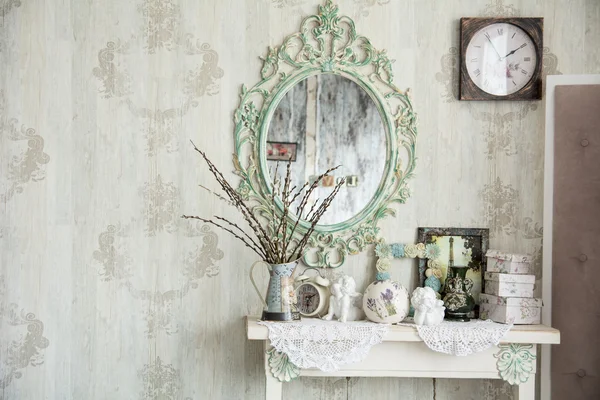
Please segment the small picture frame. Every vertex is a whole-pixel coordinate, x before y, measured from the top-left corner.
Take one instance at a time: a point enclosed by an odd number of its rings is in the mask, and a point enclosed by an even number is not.
[[[278,161],[286,161],[290,160],[290,156],[292,162],[296,161],[297,149],[297,143],[287,142],[279,142],[267,141],[266,148],[267,160]]]
[[[489,229],[479,228],[444,228],[418,227],[418,242],[427,244],[434,243],[439,246],[441,253],[438,259],[441,265],[442,273],[442,278],[440,279],[442,286],[442,293],[448,272],[448,265],[451,259],[450,250],[452,247],[452,261],[455,266],[466,266],[469,268],[466,277],[472,279],[474,284],[471,291],[476,303],[475,315],[478,315],[479,294],[484,293],[484,275],[487,268],[487,259],[485,255],[489,247]],[[427,260],[419,259],[419,270],[420,286],[424,286],[425,278],[426,280],[425,272],[427,268]]]
[[[346,177],[346,182],[347,186],[351,187],[355,187],[358,186],[358,176],[354,175],[350,175]]]
[[[328,175],[327,175],[323,177],[321,181],[321,186],[326,187],[330,187],[334,186],[335,182],[335,180],[334,176]]]

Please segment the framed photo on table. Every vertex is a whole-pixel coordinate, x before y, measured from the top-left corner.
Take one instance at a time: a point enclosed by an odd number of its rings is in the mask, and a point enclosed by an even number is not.
[[[459,266],[465,266],[469,268],[465,277],[472,279],[473,283],[472,294],[477,305],[475,309],[477,316],[478,314],[479,294],[484,292],[484,281],[483,277],[486,270],[486,263],[487,259],[485,256],[489,246],[489,229],[479,228],[452,228],[418,227],[418,242],[428,244],[433,243],[438,245],[441,251],[441,255],[438,259],[442,273],[441,283],[443,292],[445,281],[448,276],[450,265]],[[419,270],[420,286],[424,286],[425,278],[425,271],[427,268],[427,260],[419,259]]]

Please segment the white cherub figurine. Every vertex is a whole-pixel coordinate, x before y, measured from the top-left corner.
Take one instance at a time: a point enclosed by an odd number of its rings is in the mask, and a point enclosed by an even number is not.
[[[355,281],[352,277],[344,275],[337,280],[331,287],[331,293],[328,313],[322,318],[325,320],[331,320],[335,315],[340,322],[360,320],[365,318],[362,308],[354,304],[362,304],[362,294],[355,291],[356,287]]]
[[[416,325],[421,325],[432,326],[440,324],[443,320],[445,307],[443,305],[443,301],[438,299],[434,290],[430,287],[416,288],[411,297],[411,302],[415,310],[414,319]]]

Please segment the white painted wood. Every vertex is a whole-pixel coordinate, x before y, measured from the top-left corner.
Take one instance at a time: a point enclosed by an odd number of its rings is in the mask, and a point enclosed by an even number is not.
[[[581,85],[600,84],[600,75],[552,75],[547,77],[546,86],[545,144],[544,171],[544,227],[543,240],[544,244],[543,255],[543,276],[542,280],[543,290],[542,296],[544,306],[542,310],[542,324],[551,325],[552,295],[552,275],[553,255],[552,251],[553,235],[553,217],[554,163],[554,133],[555,87],[561,85]],[[551,399],[550,377],[551,359],[550,346],[543,344],[541,354],[541,395],[543,399]]]
[[[526,343],[549,344],[556,344],[560,343],[560,332],[553,328],[543,325],[515,325],[506,335],[501,341],[501,343]],[[415,327],[399,325],[392,325],[384,338],[384,342],[422,342]],[[251,340],[264,340],[268,339],[268,327],[258,324],[258,317],[252,316],[246,316],[247,338]]]
[[[274,377],[273,376],[270,370],[269,362],[268,357],[266,353],[271,347],[268,341],[265,341],[264,347],[265,351],[264,365],[265,371],[265,400],[278,400],[282,399],[283,387],[283,383]]]
[[[529,377],[528,381],[522,384],[518,385],[518,400],[535,400],[535,394],[536,374],[532,373]],[[547,398],[542,397],[543,400]]]

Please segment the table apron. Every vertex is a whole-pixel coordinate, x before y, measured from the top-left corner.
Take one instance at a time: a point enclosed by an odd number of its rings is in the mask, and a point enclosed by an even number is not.
[[[432,351],[422,342],[385,342],[372,347],[368,355],[363,361],[343,366],[339,370],[331,372],[324,372],[317,369],[300,369],[300,376],[357,376],[404,377],[469,378],[496,379],[500,378],[497,367],[497,359],[494,355],[498,354],[499,349],[496,345],[484,351],[466,356],[454,356]],[[536,373],[536,366],[534,361],[532,374]],[[536,346],[533,346],[532,352],[535,356]]]

